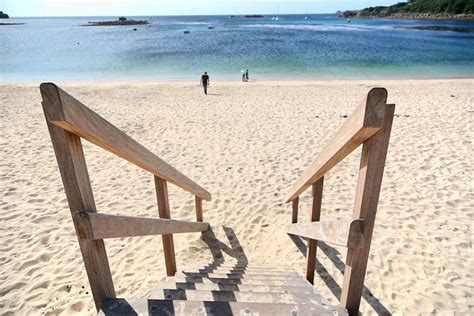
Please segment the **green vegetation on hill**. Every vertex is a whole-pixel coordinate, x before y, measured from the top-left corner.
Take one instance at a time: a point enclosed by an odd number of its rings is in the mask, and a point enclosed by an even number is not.
[[[441,15],[474,15],[474,0],[410,0],[407,2],[401,2],[391,6],[381,6],[371,7],[358,11],[348,11],[344,12],[343,16],[373,17],[377,16],[378,17],[403,16],[403,15],[410,16],[418,14]]]

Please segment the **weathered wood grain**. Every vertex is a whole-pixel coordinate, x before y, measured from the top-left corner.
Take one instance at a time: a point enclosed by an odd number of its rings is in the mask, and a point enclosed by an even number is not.
[[[155,175],[172,183],[191,193],[200,197],[205,200],[211,200],[210,193],[161,159],[103,118],[94,112],[70,95],[52,83],[43,83],[40,87],[43,98],[54,99],[54,102],[49,102],[45,108],[48,122],[85,139],[150,172]]]
[[[292,202],[292,223],[297,223],[298,217],[299,199],[299,197],[296,197]]]
[[[348,249],[344,277],[343,287],[341,295],[341,304],[348,309],[350,315],[357,315],[360,304],[372,236],[383,175],[391,130],[395,106],[391,104],[385,107],[385,117],[382,129],[363,145],[358,184],[356,194],[354,213],[354,219],[364,219],[366,223],[366,240],[362,248],[357,249],[353,248]]]
[[[232,315],[256,315],[263,316],[286,315],[292,315],[343,316],[348,314],[343,308],[337,306],[316,304],[310,302],[307,304],[280,304],[272,303],[268,304],[256,303],[224,302],[182,300],[178,301],[151,299],[135,299],[129,300],[117,298],[106,301],[103,308],[98,315],[104,316],[133,315],[213,315],[217,316]]]
[[[359,248],[363,246],[365,241],[364,239],[365,221],[360,219],[354,220],[333,220],[305,223],[292,224],[287,226],[287,233],[334,244],[351,248]]]
[[[167,182],[164,180],[154,175],[155,182],[156,192],[158,204],[159,218],[170,219],[170,209],[168,197]],[[163,247],[165,259],[166,270],[168,276],[173,276],[176,272],[176,265],[174,247],[173,234],[165,234],[167,235],[162,235]]]
[[[320,220],[321,209],[323,190],[324,180],[324,176],[319,179],[313,184],[312,193],[313,198],[311,214],[310,215],[310,222],[316,222]],[[316,263],[317,247],[317,240],[309,239],[307,245],[306,268],[306,279],[312,284],[314,284],[314,275]]]
[[[203,218],[202,203],[202,199],[200,197],[196,196],[195,197],[196,214],[196,218],[197,222],[203,222]]]
[[[83,227],[80,237],[86,239],[101,239],[140,236],[153,235],[163,235],[179,233],[201,232],[208,230],[209,223],[200,223],[167,219],[163,219],[140,217],[123,216],[111,215],[87,212],[80,212],[79,215]]]
[[[69,132],[50,123],[52,117],[59,115],[56,111],[60,111],[60,105],[61,101],[58,95],[42,89],[43,107],[46,120],[61,176],[66,195],[76,231],[91,290],[96,308],[100,310],[103,302],[108,298],[115,298],[115,292],[104,243],[103,240],[86,240],[79,238],[79,226],[75,219],[77,214],[85,211],[92,212],[96,212],[96,208],[86,164],[80,138]]]
[[[306,170],[290,190],[286,200],[288,203],[296,198],[311,185],[324,175],[356,148],[376,133],[382,127],[387,97],[387,91],[383,88],[374,88],[368,94],[366,99],[346,120],[319,155]]]

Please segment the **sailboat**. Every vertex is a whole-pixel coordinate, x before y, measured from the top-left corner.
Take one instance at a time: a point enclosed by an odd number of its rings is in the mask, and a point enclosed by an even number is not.
[[[279,11],[279,7],[277,4],[277,15],[273,17],[272,16],[272,20],[277,21],[279,20],[279,15],[278,17]]]

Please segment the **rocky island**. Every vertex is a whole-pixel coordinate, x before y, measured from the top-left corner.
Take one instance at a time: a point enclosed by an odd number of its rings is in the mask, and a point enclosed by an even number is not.
[[[0,22],[0,26],[7,25],[23,25],[26,23],[10,23]],[[0,11],[0,19],[9,19],[9,15],[5,13],[2,11]]]
[[[149,24],[149,22],[145,20],[134,20],[130,19],[130,20],[124,17],[121,17],[116,20],[112,21],[89,22],[87,22],[89,23],[81,26],[118,26],[137,25],[144,25]]]
[[[350,11],[339,12],[338,16],[346,18],[399,18],[422,19],[429,19],[448,20],[452,19],[463,20],[474,20],[474,0],[440,0],[436,1],[430,0],[411,0],[407,2],[402,2],[389,6],[381,6],[371,7],[360,10],[348,10]]]

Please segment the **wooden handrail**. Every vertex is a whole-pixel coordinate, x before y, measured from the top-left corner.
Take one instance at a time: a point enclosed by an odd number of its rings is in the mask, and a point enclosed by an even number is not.
[[[103,118],[94,112],[70,95],[52,83],[42,83],[40,87],[43,99],[44,109],[47,113],[47,118],[50,123],[85,139],[155,175],[180,187],[205,200],[211,200],[210,193],[197,184],[161,159]]]
[[[287,233],[320,241],[323,241],[350,248],[361,248],[364,244],[364,239],[365,221],[358,219],[356,220],[334,220],[322,221],[307,223],[302,223],[292,224],[287,226]]]
[[[301,193],[323,176],[338,163],[348,155],[355,149],[381,129],[383,123],[387,96],[387,91],[383,88],[372,88],[368,94],[366,100],[348,117],[340,128],[320,154],[306,170],[290,190],[286,200],[286,202],[294,201]]]
[[[287,227],[287,233],[309,238],[306,259],[306,278],[310,283],[314,283],[314,272],[316,264],[316,258],[317,240],[325,241],[348,247],[340,302],[348,311],[350,315],[358,315],[362,293],[379,197],[395,109],[395,104],[386,104],[387,92],[384,88],[374,88],[369,93],[365,101],[344,123],[318,157],[307,169],[292,188],[289,193],[287,201],[293,203],[292,224]],[[340,221],[319,221],[320,215],[323,190],[324,176],[327,172],[361,144],[363,143],[354,209],[353,219]],[[309,185],[313,185],[313,199],[311,217],[311,223],[297,224],[299,196]]]
[[[159,235],[181,233],[199,232],[206,231],[209,225],[208,223],[193,222],[165,219],[110,215],[91,212],[80,212],[75,219],[76,225],[78,232],[80,238],[96,240],[108,238],[115,238],[154,235]]]
[[[161,234],[167,275],[172,276],[177,271],[175,258],[173,238],[173,233],[203,232],[208,229],[209,223],[202,223],[202,199],[211,200],[210,194],[198,185],[162,160],[104,119],[52,83],[43,83],[40,87],[43,100],[42,105],[70,210],[76,230],[95,305],[98,312],[106,298],[116,298],[115,291],[103,239],[109,238],[139,236]],[[160,219],[97,214],[94,198],[82,146],[81,137],[152,173],[154,177]],[[168,181],[194,194],[196,201],[196,215],[199,223],[171,220],[167,186]]]

